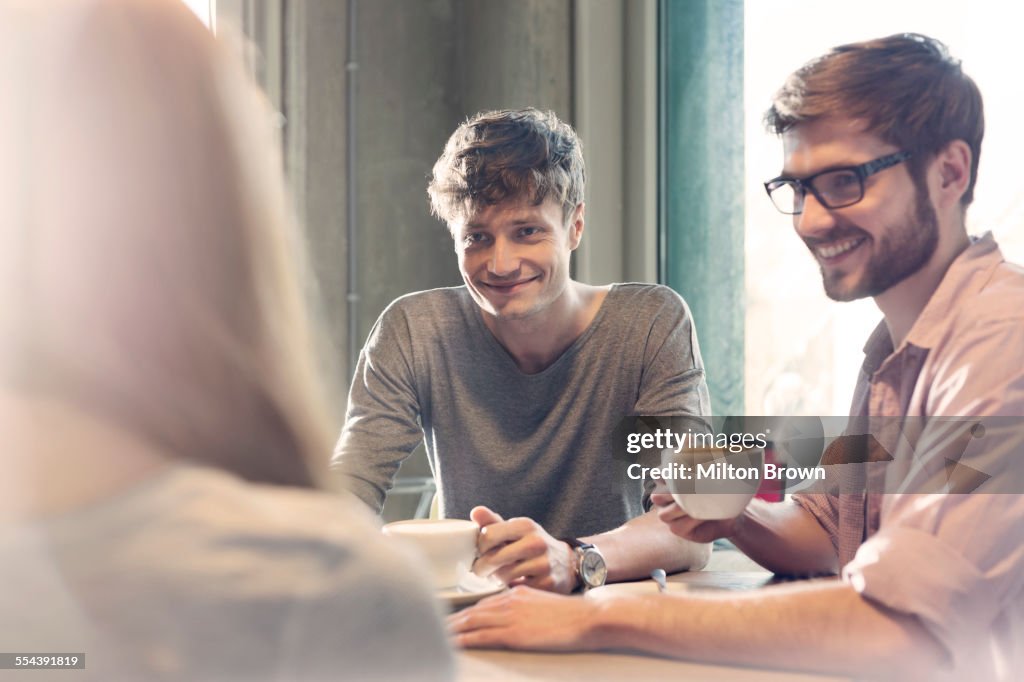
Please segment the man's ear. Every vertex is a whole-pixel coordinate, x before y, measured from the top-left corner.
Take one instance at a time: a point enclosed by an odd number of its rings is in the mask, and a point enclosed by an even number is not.
[[[971,170],[973,155],[969,145],[965,141],[957,139],[950,142],[937,152],[932,164],[933,179],[931,188],[937,207],[941,209],[959,205],[962,198],[970,182]]]
[[[585,210],[585,206],[584,202],[580,202],[575,208],[570,218],[567,228],[569,231],[569,240],[570,250],[575,250],[580,244],[584,230],[585,222],[584,216]]]

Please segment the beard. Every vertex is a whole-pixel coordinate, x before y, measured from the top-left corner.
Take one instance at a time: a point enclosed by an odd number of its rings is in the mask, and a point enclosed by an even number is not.
[[[838,228],[826,238],[816,241],[831,241],[851,237],[864,237],[873,242],[875,255],[868,261],[860,278],[852,283],[844,283],[845,272],[839,270],[827,271],[823,266],[822,275],[826,295],[834,301],[846,302],[867,297],[875,297],[917,272],[926,265],[934,253],[938,243],[938,223],[936,214],[927,193],[915,183],[915,205],[912,214],[907,216],[900,227],[896,227],[872,239],[865,230],[853,225]]]

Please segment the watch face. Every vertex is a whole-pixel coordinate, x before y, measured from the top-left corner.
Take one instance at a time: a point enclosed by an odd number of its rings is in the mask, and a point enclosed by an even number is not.
[[[596,587],[604,585],[607,577],[607,568],[603,556],[597,551],[593,549],[588,549],[583,552],[580,563],[579,570],[582,581],[589,587]]]

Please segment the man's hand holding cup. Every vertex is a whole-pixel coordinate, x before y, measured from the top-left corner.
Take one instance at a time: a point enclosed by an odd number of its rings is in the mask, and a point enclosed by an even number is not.
[[[568,544],[553,537],[534,520],[523,517],[505,520],[487,507],[479,506],[471,510],[471,517],[481,528],[478,540],[478,557],[474,565],[474,572],[482,576],[493,575],[509,586],[526,585],[539,589],[567,594],[575,589],[577,582],[574,551]]]

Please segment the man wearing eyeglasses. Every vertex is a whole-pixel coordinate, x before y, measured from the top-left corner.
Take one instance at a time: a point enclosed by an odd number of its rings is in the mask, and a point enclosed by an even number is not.
[[[754,500],[737,519],[704,522],[687,516],[667,495],[653,495],[662,519],[680,536],[702,543],[726,536],[756,561],[778,574],[839,576],[728,596],[660,595],[598,604],[571,602],[522,590],[487,601],[451,618],[461,644],[471,646],[507,645],[528,648],[635,648],[672,656],[738,664],[836,672],[859,677],[1014,679],[1024,667],[1024,428],[1024,271],[1005,261],[991,235],[968,237],[965,214],[972,200],[983,133],[982,99],[976,86],[938,40],[907,34],[839,47],[797,71],[779,92],[765,119],[769,129],[783,138],[783,173],[764,185],[776,208],[788,215],[821,269],[826,295],[841,302],[872,296],[885,318],[868,340],[851,411],[851,422],[921,424],[909,458],[826,461],[840,485],[775,504]]]

